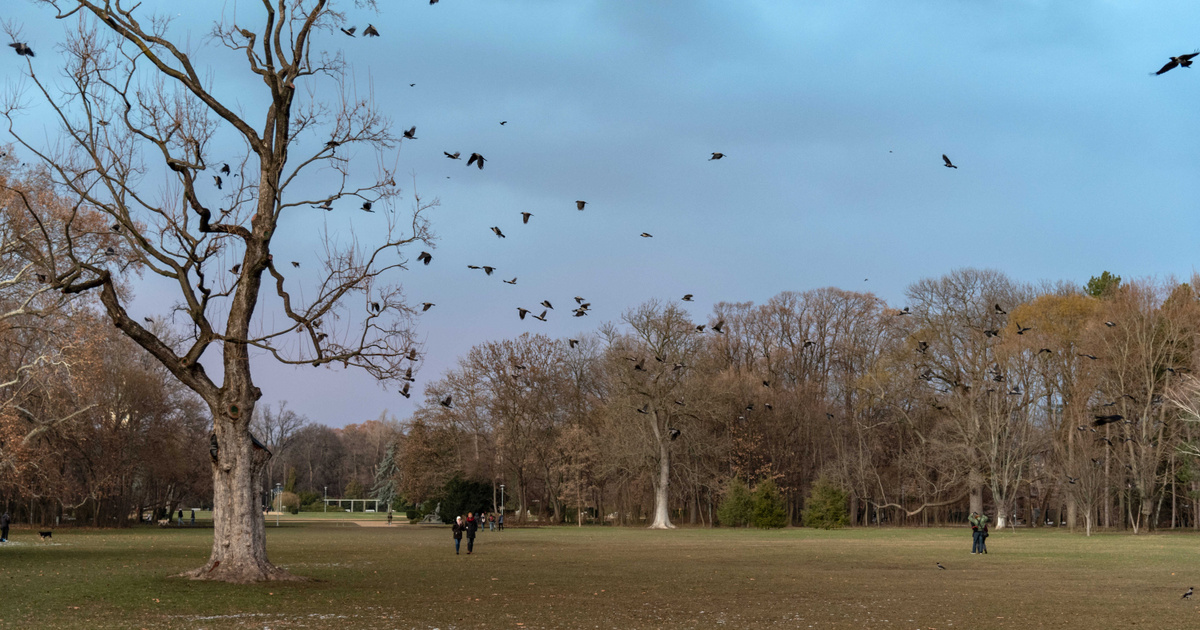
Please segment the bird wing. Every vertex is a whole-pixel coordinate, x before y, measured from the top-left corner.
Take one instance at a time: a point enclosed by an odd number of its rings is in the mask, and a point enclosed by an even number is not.
[[[1160,75],[1174,68],[1178,65],[1178,61],[1173,59],[1167,63],[1160,69],[1154,75]]]
[[[1181,55],[1177,58],[1181,61],[1189,61],[1194,58],[1198,55],[1200,55],[1200,51],[1184,55]]]
[[[952,165],[952,163],[950,159],[947,155],[943,154],[942,157],[946,165],[948,166]]]

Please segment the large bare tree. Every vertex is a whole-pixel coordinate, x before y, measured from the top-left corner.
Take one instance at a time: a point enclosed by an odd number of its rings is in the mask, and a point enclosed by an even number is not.
[[[248,427],[261,392],[252,379],[252,350],[287,364],[357,366],[383,382],[398,378],[404,367],[403,354],[412,344],[413,313],[393,275],[408,264],[404,247],[431,240],[425,213],[431,206],[413,193],[412,213],[395,214],[393,204],[400,193],[390,168],[382,165],[368,178],[352,172],[351,150],[359,146],[383,156],[399,147],[389,120],[374,107],[371,97],[354,93],[349,69],[340,52],[323,50],[319,42],[345,22],[332,0],[264,0],[216,17],[206,46],[194,46],[192,35],[142,4],[110,0],[38,0],[67,25],[58,58],[48,49],[25,59],[30,95],[18,94],[2,105],[12,139],[46,166],[58,195],[73,201],[73,212],[55,217],[28,195],[24,209],[39,222],[48,242],[64,235],[68,243],[90,243],[96,228],[79,219],[86,213],[100,213],[112,223],[103,228],[112,245],[45,249],[42,262],[50,286],[64,295],[96,291],[108,319],[205,401],[213,417],[214,540],[209,561],[186,576],[240,582],[292,578],[267,560],[259,477],[270,452],[254,446]],[[272,256],[272,244],[283,228],[336,205],[338,209],[386,210],[360,216],[371,219],[372,244],[326,238],[323,259],[296,266]],[[136,272],[159,275],[177,299],[172,312],[186,322],[186,334],[177,339],[134,315],[118,283]],[[23,127],[22,109],[35,99],[60,125],[59,140],[43,147],[41,127]],[[374,1],[362,0],[356,6],[373,10]]]

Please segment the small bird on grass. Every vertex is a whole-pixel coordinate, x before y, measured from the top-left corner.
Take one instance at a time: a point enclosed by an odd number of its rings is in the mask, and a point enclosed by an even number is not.
[[[936,562],[938,563],[935,563],[938,569],[942,570],[946,570],[946,566],[945,568],[940,562]]]
[[[1195,587],[1189,587],[1189,588],[1181,597],[1181,599],[1190,600],[1193,594],[1194,588]]]

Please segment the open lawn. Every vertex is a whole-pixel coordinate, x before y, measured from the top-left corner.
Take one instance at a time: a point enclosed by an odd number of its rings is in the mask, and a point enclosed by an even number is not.
[[[0,626],[31,628],[441,628],[710,628],[714,627],[855,628],[1200,628],[1200,602],[1179,600],[1189,585],[1200,586],[1199,535],[1187,534],[1078,536],[1055,531],[999,532],[989,537],[989,556],[972,556],[966,529],[860,529],[829,532],[800,529],[777,531],[683,529],[669,532],[606,528],[512,529],[479,535],[475,554],[455,556],[449,528],[428,526],[358,527],[348,523],[315,522],[267,529],[271,559],[312,581],[241,586],[189,581],[168,576],[204,563],[212,530],[147,528],[121,531],[56,530],[53,543],[41,543],[32,530],[14,530],[9,545],[0,545]]]

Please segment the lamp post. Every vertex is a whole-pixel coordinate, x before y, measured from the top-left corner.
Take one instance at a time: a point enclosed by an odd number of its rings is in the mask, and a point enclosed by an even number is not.
[[[281,484],[277,483],[275,487],[275,492],[277,503],[277,527],[279,527],[279,521],[281,509],[281,499],[282,491]]]
[[[504,500],[505,492],[505,484],[500,484],[501,495],[500,508],[501,517],[502,519],[505,509],[505,498]]]
[[[327,486],[324,486],[324,495],[323,499],[324,507],[323,511],[327,514]]]

